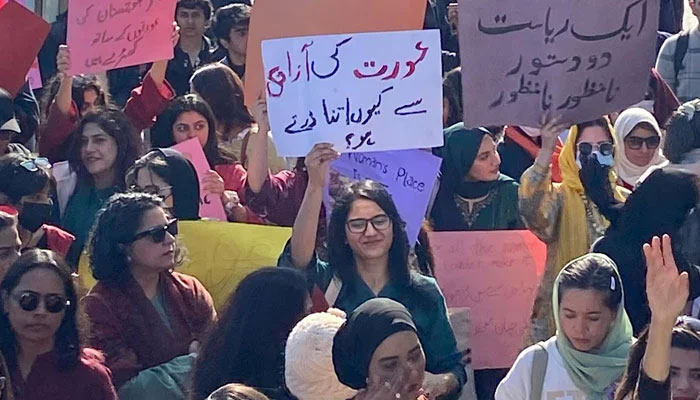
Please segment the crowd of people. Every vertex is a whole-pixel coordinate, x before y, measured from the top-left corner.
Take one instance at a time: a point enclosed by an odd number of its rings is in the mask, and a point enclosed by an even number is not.
[[[542,115],[540,126],[485,126],[471,129],[461,122],[463,109],[456,6],[443,0],[427,0],[425,28],[440,30],[443,50],[443,111],[444,146],[427,150],[443,160],[417,243],[411,245],[394,198],[381,183],[365,180],[342,186],[329,210],[325,202],[330,166],[341,154],[330,143],[317,143],[305,157],[293,159],[279,156],[269,123],[265,98],[243,98],[252,1],[177,0],[172,32],[173,59],[91,74],[71,75],[71,49],[66,45],[65,12],[58,18],[38,57],[45,86],[35,92],[26,83],[16,97],[0,87],[0,400],[86,399],[289,400],[466,400],[472,350],[459,351],[443,293],[434,276],[441,267],[433,258],[427,232],[529,230],[546,245],[546,262],[521,352],[510,369],[477,369],[473,375],[477,400],[593,400],[700,399],[700,150],[700,64],[693,63],[700,47],[698,27],[681,33],[682,3],[675,0],[661,0],[659,60],[650,72],[644,101],[590,121],[572,123],[554,115]],[[292,227],[292,233],[275,266],[263,266],[243,278],[219,310],[208,289],[194,277],[177,271],[187,260],[187,250],[178,236],[178,222],[200,221],[201,193],[221,199],[227,222]],[[211,170],[200,173],[186,156],[171,147],[192,139],[200,145]],[[700,0],[688,0],[691,11],[700,19]],[[80,276],[92,275],[97,284],[86,288]]]

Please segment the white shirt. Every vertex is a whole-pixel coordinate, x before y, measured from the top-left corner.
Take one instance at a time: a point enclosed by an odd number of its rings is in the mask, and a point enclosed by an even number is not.
[[[548,354],[548,363],[544,381],[541,400],[587,400],[585,393],[576,387],[565,368],[563,360],[557,348],[555,336],[546,341],[544,346]],[[495,400],[530,400],[531,384],[531,372],[533,365],[534,352],[539,347],[535,345],[529,347],[520,353],[509,373],[499,385],[495,395]],[[613,398],[615,384],[607,391],[609,399]]]

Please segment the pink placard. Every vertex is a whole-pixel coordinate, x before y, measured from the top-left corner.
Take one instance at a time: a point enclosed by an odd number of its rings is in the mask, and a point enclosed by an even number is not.
[[[69,0],[70,11],[68,23],[67,42],[71,51],[71,73],[75,74],[97,72],[173,58],[173,48],[171,40],[176,0],[106,0],[102,1],[86,0]]]
[[[200,182],[205,173],[211,170],[210,166],[207,160],[200,143],[197,138],[193,138],[175,145],[172,148],[182,153],[187,159],[191,161],[197,173]],[[214,195],[208,195],[202,190],[200,184],[200,208],[199,215],[203,218],[210,218],[223,221],[227,221],[227,217],[220,198]]]
[[[38,59],[35,59],[27,75],[27,80],[32,90],[33,89],[40,89],[43,85],[41,77]]]
[[[473,232],[429,232],[429,239],[434,257],[436,277],[449,308],[469,307],[471,311],[471,344],[474,369],[497,368],[510,368],[521,350],[529,326],[531,311],[538,285],[544,271],[546,256],[546,245],[528,231],[477,231]]]

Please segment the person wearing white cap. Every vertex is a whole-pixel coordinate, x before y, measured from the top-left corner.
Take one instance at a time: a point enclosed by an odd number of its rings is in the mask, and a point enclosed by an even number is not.
[[[28,154],[28,150],[18,143],[11,143],[14,136],[21,133],[21,130],[18,122],[14,114],[14,106],[12,96],[5,90],[0,87],[0,156],[12,152],[18,152]]]

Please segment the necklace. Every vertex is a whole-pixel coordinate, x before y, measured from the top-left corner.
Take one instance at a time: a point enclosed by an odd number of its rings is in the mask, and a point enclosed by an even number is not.
[[[596,235],[597,238],[604,235],[607,228],[605,221],[602,216],[598,213],[593,213],[593,208],[597,206],[593,204],[587,199],[585,195],[581,194],[581,197],[584,204],[586,214],[586,218],[592,229]]]

